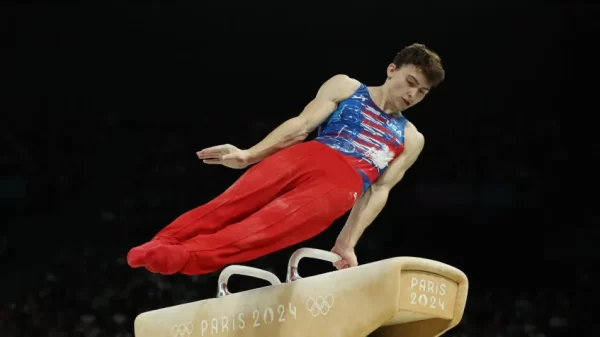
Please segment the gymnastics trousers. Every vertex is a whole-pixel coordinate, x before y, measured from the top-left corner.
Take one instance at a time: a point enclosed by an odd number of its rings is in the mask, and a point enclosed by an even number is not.
[[[149,242],[130,250],[127,257],[129,265],[134,268],[144,267],[151,272],[167,275],[178,273],[193,275],[205,274],[218,270],[227,265],[249,261],[312,238],[326,229],[338,218],[350,210],[362,193],[362,180],[360,174],[344,160],[344,155],[315,140],[291,146],[277,152],[250,168],[228,189],[210,202],[184,213],[161,231]]]

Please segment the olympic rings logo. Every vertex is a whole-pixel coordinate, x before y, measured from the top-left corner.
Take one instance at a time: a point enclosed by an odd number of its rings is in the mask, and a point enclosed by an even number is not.
[[[188,336],[189,337],[193,331],[194,325],[190,322],[189,322],[185,324],[180,324],[178,325],[176,324],[172,326],[171,331],[171,337],[184,337]]]
[[[334,304],[334,298],[332,294],[329,294],[324,297],[319,296],[315,299],[310,297],[307,301],[307,308],[310,313],[315,317],[321,314],[326,316]]]

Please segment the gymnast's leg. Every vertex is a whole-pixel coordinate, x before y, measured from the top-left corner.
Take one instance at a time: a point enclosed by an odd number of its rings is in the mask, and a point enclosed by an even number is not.
[[[319,181],[304,184],[279,197],[244,220],[226,227],[213,234],[201,234],[178,245],[166,245],[153,249],[148,253],[149,269],[165,274],[172,274],[178,272],[191,275],[208,273],[219,269],[228,264],[245,262],[309,239],[329,227],[334,220],[341,216],[352,207],[354,200],[352,188],[337,186]]]
[[[234,184],[223,193],[208,203],[191,210],[176,218],[173,222],[163,229],[149,242],[130,250],[127,257],[129,265],[134,268],[146,265],[146,255],[148,251],[162,244],[178,244],[188,239],[201,235],[211,234],[230,224],[241,221],[291,188],[289,183],[298,178],[293,166],[303,161],[308,153],[300,146],[288,148],[248,169]]]
[[[201,233],[177,244],[159,246],[151,249],[147,254],[147,269],[163,274],[171,274],[179,272],[185,274],[203,274],[217,270],[228,264],[245,262],[309,239],[320,233],[351,208],[359,197],[363,182],[355,170],[341,161],[337,154],[320,144],[312,144],[311,147],[318,160],[296,161],[295,178],[291,180],[288,190],[248,217],[224,227],[213,233]],[[317,155],[321,150],[323,155]]]
[[[327,191],[323,189],[324,194],[309,201],[302,193],[282,197],[282,201],[277,201],[265,208],[263,214],[257,214],[239,225],[254,228],[255,232],[236,241],[231,240],[224,245],[215,249],[213,259],[213,268],[220,268],[228,264],[248,261],[305,241],[317,235],[326,229],[337,219],[349,210],[355,202],[350,188],[340,187],[333,187]],[[285,213],[277,212],[278,202],[296,204],[297,208],[288,209]],[[206,251],[198,251],[191,257],[202,262],[203,257],[206,256]],[[183,273],[196,273],[195,267],[203,264],[188,264],[189,268]],[[227,229],[236,230],[228,227],[219,235],[226,235]],[[266,216],[269,222],[263,222]]]

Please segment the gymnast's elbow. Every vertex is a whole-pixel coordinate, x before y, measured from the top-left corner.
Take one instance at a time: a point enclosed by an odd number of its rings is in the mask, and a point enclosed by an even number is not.
[[[308,122],[301,117],[295,117],[288,120],[285,124],[287,124],[286,130],[283,143],[283,147],[290,146],[304,141],[312,131],[310,127]]]
[[[387,200],[388,197],[390,192],[391,192],[392,186],[391,186],[387,184],[379,184],[375,183],[375,184],[370,185],[369,190],[371,196],[376,196],[380,198],[383,198]]]

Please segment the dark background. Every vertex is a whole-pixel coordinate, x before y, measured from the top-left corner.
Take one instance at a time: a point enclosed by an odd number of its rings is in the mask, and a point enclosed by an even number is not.
[[[564,193],[563,169],[570,157],[560,114],[570,111],[563,99],[573,78],[573,64],[592,61],[575,57],[575,48],[596,34],[589,22],[597,7],[495,3],[438,5],[396,2],[294,3],[276,5],[204,5],[191,1],[168,4],[140,3],[4,5],[0,11],[2,46],[1,164],[0,197],[3,217],[0,234],[1,285],[0,290],[0,336],[132,336],[134,316],[144,311],[215,296],[217,273],[198,277],[155,275],[128,267],[124,258],[129,249],[144,242],[180,214],[215,197],[238,178],[242,171],[204,165],[195,157],[195,151],[224,142],[249,148],[288,118],[297,115],[326,79],[341,72],[372,86],[385,81],[385,68],[402,47],[418,41],[440,53],[447,73],[446,81],[406,115],[426,137],[426,149],[404,180],[393,191],[388,205],[364,235],[356,250],[361,264],[396,256],[421,256],[460,267],[470,278],[471,289],[464,321],[448,335],[504,337],[591,336],[593,300],[589,300],[599,258],[596,210]],[[299,247],[330,249],[345,220],[345,215],[320,237],[246,264],[270,270],[283,279],[288,256]],[[300,270],[306,276],[332,270],[330,264],[306,260]],[[240,291],[264,284],[253,280],[233,278],[230,288]]]

